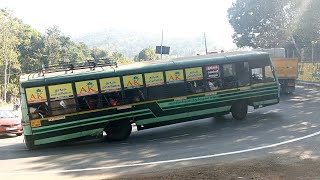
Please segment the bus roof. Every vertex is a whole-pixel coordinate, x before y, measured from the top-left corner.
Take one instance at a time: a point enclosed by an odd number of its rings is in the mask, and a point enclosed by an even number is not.
[[[262,52],[258,52],[251,51],[247,52],[234,52],[215,54],[194,56],[188,57],[182,57],[173,59],[152,61],[148,61],[133,63],[132,64],[120,65],[116,68],[112,67],[105,67],[97,68],[94,70],[86,69],[78,70],[74,70],[73,73],[70,71],[57,72],[45,74],[36,73],[30,74],[26,74],[20,77],[21,86],[25,88],[30,87],[42,86],[48,84],[59,84],[77,81],[89,80],[110,77],[144,73],[178,69],[201,66],[216,64],[223,64],[235,62],[246,61],[257,61],[265,59],[269,57],[268,53]]]

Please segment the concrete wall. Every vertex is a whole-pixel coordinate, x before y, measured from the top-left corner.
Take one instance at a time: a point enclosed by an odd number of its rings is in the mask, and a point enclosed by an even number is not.
[[[309,82],[313,82],[320,83],[320,63],[299,63],[298,74],[298,80],[303,81]]]

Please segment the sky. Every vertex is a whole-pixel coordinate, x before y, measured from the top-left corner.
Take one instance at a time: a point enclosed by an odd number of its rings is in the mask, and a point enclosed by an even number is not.
[[[113,28],[128,31],[138,31],[146,33],[161,34],[162,29],[165,37],[182,37],[184,38],[200,36],[205,32],[208,41],[212,41],[227,49],[235,48],[231,38],[233,30],[228,22],[227,15],[227,10],[231,5],[234,0],[0,0],[0,8],[7,8],[13,11],[16,16],[42,33],[49,27],[56,25],[66,35],[73,37],[77,37],[86,34],[100,31],[104,29]]]

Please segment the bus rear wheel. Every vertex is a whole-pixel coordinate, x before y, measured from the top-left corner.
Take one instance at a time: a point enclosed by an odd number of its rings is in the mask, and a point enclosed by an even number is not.
[[[105,131],[107,135],[107,140],[112,141],[121,141],[126,139],[130,136],[132,129],[132,128],[131,124],[129,120],[125,120],[121,121],[113,121],[108,124],[108,125],[105,129]]]
[[[248,107],[246,101],[238,101],[234,103],[233,104],[231,108],[231,112],[234,119],[239,120],[243,120],[246,116],[248,111]]]

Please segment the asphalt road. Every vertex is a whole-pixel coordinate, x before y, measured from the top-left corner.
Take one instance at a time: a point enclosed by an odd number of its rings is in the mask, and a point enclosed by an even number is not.
[[[0,136],[0,176],[12,179],[99,179],[129,177],[134,175],[158,173],[165,175],[167,171],[174,169],[180,169],[209,164],[222,164],[241,161],[247,159],[275,157],[279,159],[283,159],[284,163],[293,163],[301,159],[320,160],[320,108],[320,91],[297,86],[297,90],[294,94],[282,96],[280,104],[256,110],[251,109],[245,121],[235,121],[229,114],[220,120],[210,119],[205,119],[174,125],[141,131],[133,133],[127,141],[119,143],[112,143],[97,141],[90,141],[72,144],[67,146],[28,151],[23,144],[23,137],[8,136]]]

